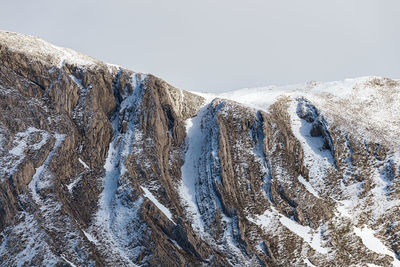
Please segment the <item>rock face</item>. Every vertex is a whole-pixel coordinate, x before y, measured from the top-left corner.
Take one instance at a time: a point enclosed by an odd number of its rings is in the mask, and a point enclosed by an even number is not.
[[[218,95],[192,93],[175,88],[157,77],[106,64],[68,49],[60,48],[36,38],[8,32],[0,33],[0,266],[296,266],[400,266],[400,166],[400,83],[394,80],[371,77],[326,84],[312,83],[298,87],[248,89]]]

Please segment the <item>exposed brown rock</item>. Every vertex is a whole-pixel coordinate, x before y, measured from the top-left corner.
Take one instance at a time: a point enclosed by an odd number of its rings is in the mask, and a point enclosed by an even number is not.
[[[364,139],[344,127],[343,118],[324,113],[319,106],[306,98],[282,97],[268,108],[258,110],[230,100],[215,99],[208,103],[204,97],[173,87],[159,78],[108,65],[72,51],[54,47],[34,37],[27,37],[0,31],[0,266],[45,265],[65,266],[71,263],[80,266],[254,266],[305,266],[308,261],[316,266],[365,266],[368,262],[388,267],[395,259],[390,255],[377,253],[365,246],[354,230],[366,226],[373,230],[377,238],[396,255],[400,255],[399,230],[399,212],[400,174],[395,147],[391,147],[388,142]],[[397,89],[399,83],[388,79],[373,79],[368,83],[384,96]],[[185,201],[182,191],[184,181],[194,182],[193,209]],[[192,170],[183,177],[182,168],[194,149],[196,153]],[[295,122],[308,131],[298,133],[294,128]],[[310,153],[303,142],[314,142]],[[326,163],[315,160],[321,155],[326,158]],[[193,132],[189,134],[190,123],[195,123]]]

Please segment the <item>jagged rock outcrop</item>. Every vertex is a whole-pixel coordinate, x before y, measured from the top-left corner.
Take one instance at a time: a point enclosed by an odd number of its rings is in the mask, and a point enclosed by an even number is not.
[[[33,37],[7,32],[0,33],[0,266],[299,266],[367,266],[371,264],[382,266],[399,265],[400,246],[399,235],[400,184],[399,179],[400,85],[398,81],[375,77],[362,78],[341,83],[309,84],[295,90],[275,88],[248,89],[219,95],[193,93],[173,87],[157,77],[106,64],[68,49],[60,48]]]

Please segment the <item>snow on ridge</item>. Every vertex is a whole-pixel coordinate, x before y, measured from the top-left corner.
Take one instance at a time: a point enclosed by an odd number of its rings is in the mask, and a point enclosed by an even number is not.
[[[234,101],[247,107],[256,110],[269,111],[269,107],[282,97],[287,97],[294,102],[299,98],[304,98],[320,109],[328,123],[337,122],[341,129],[351,131],[353,135],[363,138],[369,141],[388,145],[389,146],[400,152],[400,139],[396,138],[400,135],[400,86],[400,80],[393,80],[375,76],[358,77],[341,81],[329,82],[313,82],[284,86],[270,86],[254,88],[248,88],[220,93],[205,93],[191,92],[205,98],[207,104],[216,98]]]
[[[190,91],[193,93],[203,97],[209,102],[216,98],[231,100],[253,108],[265,110],[282,96],[288,96],[294,98],[301,96],[316,95],[325,95],[329,94],[336,97],[345,98],[352,93],[354,88],[358,85],[363,84],[374,79],[381,79],[381,77],[373,76],[366,76],[364,77],[352,78],[341,81],[327,82],[322,82],[310,81],[312,82],[280,86],[274,85],[250,88],[245,88],[218,93],[209,93]]]
[[[232,100],[236,102],[241,103],[254,108],[258,109],[267,110],[269,106],[273,104],[280,96],[287,95],[301,89],[305,87],[305,84],[295,84],[297,85],[277,86],[271,86],[251,88],[247,88],[231,91],[225,92],[217,95],[219,98]]]
[[[123,68],[122,66],[115,64],[109,63],[105,63],[107,68],[110,73],[114,73],[112,72],[117,71],[121,69],[122,68]]]
[[[43,61],[49,62],[61,68],[64,63],[74,64],[80,66],[85,66],[89,67],[95,65],[101,64],[101,61],[95,59],[86,55],[80,53],[68,48],[64,48],[56,46],[37,37],[6,31],[0,31],[0,44],[7,46],[7,48],[12,50],[16,52],[25,53],[33,56]]]
[[[400,134],[400,126],[398,122],[400,121],[400,84],[398,81],[377,77],[363,77],[349,81],[346,80],[341,83],[334,83],[318,84],[304,96],[316,105],[322,110],[328,121],[337,122],[341,129],[351,129],[352,135],[357,136],[361,139],[385,144],[400,152],[400,140],[397,138]]]

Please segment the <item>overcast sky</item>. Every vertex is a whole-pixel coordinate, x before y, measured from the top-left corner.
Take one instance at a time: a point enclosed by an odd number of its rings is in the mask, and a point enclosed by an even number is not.
[[[0,29],[38,36],[57,45],[69,47],[104,61],[120,65],[136,71],[152,73],[183,89],[202,91],[223,91],[240,88],[277,84],[303,83],[311,80],[328,81],[370,75],[400,78],[400,0],[206,0],[97,0],[87,1],[67,0],[63,1],[47,0],[15,0],[0,2]]]

